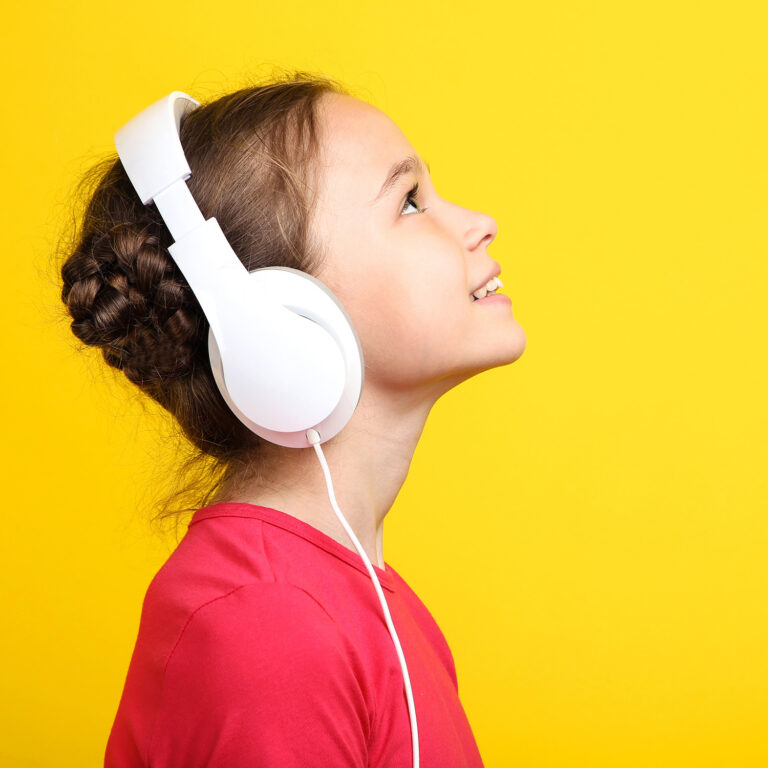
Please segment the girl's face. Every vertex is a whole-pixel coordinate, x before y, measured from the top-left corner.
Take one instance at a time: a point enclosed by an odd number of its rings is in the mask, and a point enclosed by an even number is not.
[[[508,298],[473,302],[471,293],[502,269],[487,252],[498,228],[493,218],[440,198],[420,157],[396,124],[382,111],[356,98],[333,93],[322,96],[319,113],[321,153],[318,198],[312,230],[324,247],[326,259],[319,276],[342,302],[358,332],[365,360],[366,385],[400,390],[428,386],[446,389],[480,371],[515,361],[525,350],[526,334],[514,317]],[[497,292],[508,293],[515,283],[501,274],[506,286]],[[400,173],[393,177],[391,172],[399,166]]]

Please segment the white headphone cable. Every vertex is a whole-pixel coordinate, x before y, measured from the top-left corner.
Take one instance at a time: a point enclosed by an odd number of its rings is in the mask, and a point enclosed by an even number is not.
[[[370,561],[356,536],[339,509],[334,493],[329,469],[320,445],[320,435],[315,429],[308,429],[305,434],[314,448],[321,465],[324,475],[331,503],[336,514],[363,560],[372,579],[384,612],[386,622],[393,640],[400,663],[403,675],[411,725],[413,757],[413,768],[419,768],[418,734],[414,702],[410,680],[404,656],[386,601],[377,576]]]

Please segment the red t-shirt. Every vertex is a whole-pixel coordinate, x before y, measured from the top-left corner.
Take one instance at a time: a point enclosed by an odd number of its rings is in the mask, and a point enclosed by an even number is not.
[[[307,523],[276,509],[243,503],[222,503],[196,510],[183,539],[152,580],[144,600],[137,639],[105,755],[105,768],[408,768],[413,764],[410,723],[401,667],[372,580],[360,556]],[[443,634],[426,607],[389,564],[375,566],[406,659],[414,697],[422,768],[475,768],[484,765],[459,697],[454,661]]]

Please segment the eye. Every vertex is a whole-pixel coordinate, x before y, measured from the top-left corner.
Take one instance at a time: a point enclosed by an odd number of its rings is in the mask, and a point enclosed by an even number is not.
[[[409,205],[411,205],[416,209],[415,213],[422,213],[428,209],[426,208],[420,209],[418,205],[417,197],[419,186],[417,182],[409,191],[405,199],[401,214],[405,213]]]

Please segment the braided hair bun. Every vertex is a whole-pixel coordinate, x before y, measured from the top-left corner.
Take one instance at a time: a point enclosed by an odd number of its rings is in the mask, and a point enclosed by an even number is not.
[[[102,227],[97,226],[96,216],[89,217],[90,232],[85,233],[78,251],[62,267],[62,299],[72,317],[71,330],[85,344],[100,347],[107,363],[123,371],[132,382],[151,390],[152,386],[189,374],[201,339],[202,315],[194,295],[167,251],[168,233],[152,214],[157,210],[143,205],[131,188],[113,196],[109,202],[124,206],[114,214],[133,215],[123,221],[101,220]],[[127,178],[117,162],[108,174],[104,182],[116,193]]]

